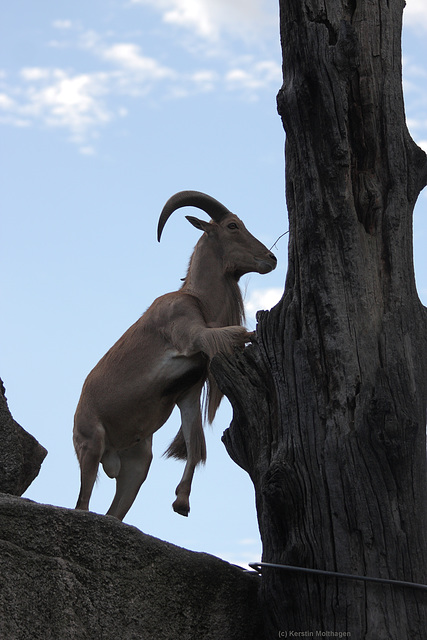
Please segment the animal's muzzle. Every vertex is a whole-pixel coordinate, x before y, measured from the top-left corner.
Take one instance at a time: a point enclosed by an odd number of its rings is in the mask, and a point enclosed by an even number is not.
[[[277,264],[277,259],[274,254],[270,253],[263,259],[257,259],[259,267],[259,274],[266,274],[272,271],[276,268]]]

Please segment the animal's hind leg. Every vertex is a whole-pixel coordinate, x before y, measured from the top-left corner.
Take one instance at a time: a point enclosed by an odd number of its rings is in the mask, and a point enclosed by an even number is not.
[[[190,389],[177,403],[181,413],[182,423],[182,431],[186,445],[187,451],[187,461],[182,478],[176,489],[176,495],[177,497],[172,506],[174,511],[184,516],[188,516],[190,510],[189,499],[194,472],[197,465],[206,459],[206,444],[203,429],[200,405],[200,397],[202,385],[198,384]]]
[[[89,506],[89,502],[97,475],[99,463],[104,451],[105,445],[105,430],[101,424],[81,426],[76,420],[73,436],[74,444],[80,467],[81,486],[76,508],[80,510],[88,510]]]
[[[123,451],[119,452],[120,460],[120,470],[116,479],[116,493],[107,515],[111,515],[122,520],[132,505],[142,484],[147,476],[152,459],[152,435]]]

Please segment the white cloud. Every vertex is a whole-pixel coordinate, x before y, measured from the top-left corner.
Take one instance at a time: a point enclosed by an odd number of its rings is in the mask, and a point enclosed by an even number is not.
[[[278,85],[279,88],[281,81],[281,67],[276,61],[263,61],[256,63],[247,64],[247,69],[239,68],[232,69],[227,73],[225,78],[228,88],[232,90],[240,90],[242,89],[257,90],[270,86]]]
[[[404,25],[410,27],[420,28],[427,29],[427,3],[423,0],[408,0],[403,14],[404,20]]]
[[[403,56],[402,61],[403,87],[405,96],[410,95],[419,99],[420,96],[425,98],[425,81],[427,77],[427,68],[420,63],[420,61],[415,62],[410,56]]]
[[[197,35],[210,40],[217,40],[221,34],[225,33],[245,39],[253,38],[258,36],[267,29],[277,25],[277,10],[275,6],[273,11],[271,3],[266,0],[220,0],[131,0],[135,4],[141,4],[150,5],[161,12],[164,22],[177,25],[192,31]]]
[[[171,2],[163,3],[170,8],[164,12],[163,17],[165,22],[188,28],[193,29],[200,35],[209,38],[217,38],[217,25],[212,18],[212,5],[209,12],[209,9],[203,1],[191,0],[175,0]]]
[[[55,81],[38,91],[33,91],[31,96],[34,107],[45,113],[46,122],[53,126],[69,127],[73,133],[78,136],[84,135],[85,129],[94,124],[103,124],[109,121],[111,116],[98,98],[107,92],[105,85],[107,78],[104,74],[100,73],[69,75],[63,71],[57,71]]]
[[[403,66],[403,70],[404,74],[418,79],[426,78],[427,74],[425,67],[418,63],[414,63],[411,59],[404,55],[402,60]]]
[[[283,289],[275,287],[272,287],[267,289],[257,289],[251,292],[250,296],[245,302],[245,311],[248,319],[255,318],[257,310],[268,310],[278,303],[283,294]]]
[[[272,61],[255,62],[251,56],[247,56],[239,61],[239,66],[222,72],[218,69],[203,68],[183,73],[161,64],[152,57],[144,56],[137,44],[129,42],[116,43],[106,46],[96,34],[92,33],[85,40],[84,46],[95,58],[100,66],[110,65],[106,70],[80,73],[58,68],[38,67],[23,67],[19,73],[20,84],[7,87],[0,95],[0,109],[3,113],[2,123],[22,127],[40,122],[46,127],[61,128],[70,132],[72,140],[80,145],[85,144],[96,134],[97,130],[114,120],[128,116],[128,105],[112,106],[115,96],[141,98],[156,89],[162,90],[162,99],[183,98],[198,92],[209,92],[226,90],[244,93],[250,92],[251,97],[256,97],[258,92],[280,84],[280,65]]]
[[[81,146],[81,152],[88,155],[93,153],[93,147],[86,143],[95,136],[98,129],[116,118],[122,118],[128,116],[128,109],[123,105],[114,109],[110,105],[115,95],[139,96],[150,91],[154,83],[173,78],[174,72],[152,58],[143,56],[139,46],[133,43],[118,43],[106,46],[99,35],[92,31],[87,31],[80,35],[77,46],[88,51],[97,60],[101,69],[107,62],[109,69],[79,73],[68,70],[48,67],[25,67],[20,70],[19,75],[21,83],[9,87],[0,96],[0,108],[3,112],[2,123],[17,126],[29,125],[38,122],[48,127],[62,128],[70,132],[72,140]],[[64,23],[56,28],[66,28]]]
[[[235,542],[235,550],[232,552],[224,551],[220,551],[214,554],[232,564],[248,569],[248,563],[260,562],[261,558],[261,543],[260,539],[250,538],[246,538]]]
[[[191,74],[190,79],[191,81],[197,89],[203,92],[208,92],[214,90],[218,83],[219,77],[217,72],[210,70],[201,70]]]
[[[9,113],[7,123],[17,126],[25,126],[38,121],[49,127],[59,127],[70,131],[73,140],[80,143],[87,137],[89,130],[105,124],[111,120],[112,115],[103,102],[103,97],[107,93],[109,79],[107,74],[101,73],[90,73],[74,74],[61,69],[55,69],[32,67],[22,68],[20,74],[23,84],[10,89],[9,94],[13,94],[13,98],[9,95],[3,93],[3,99],[0,106]]]
[[[20,74],[22,78],[26,81],[35,81],[44,79],[48,78],[51,74],[51,70],[45,68],[31,67],[26,67],[20,70]]]
[[[426,150],[427,120],[425,116],[427,107],[427,96],[426,89],[427,67],[418,61],[414,62],[409,56],[403,56],[403,85],[405,98],[406,116],[407,125],[412,135],[419,146]]]
[[[67,30],[72,28],[73,24],[71,20],[63,19],[60,19],[53,21],[52,26],[57,29],[62,30]]]
[[[425,119],[407,118],[406,122],[409,129],[414,130],[419,130],[426,129],[427,127],[427,120]]]
[[[102,33],[86,29],[68,19],[58,19],[50,23],[62,37],[49,45],[66,50],[79,52],[79,56],[70,59],[73,66],[78,59],[79,69],[27,65],[14,76],[1,74],[0,101],[1,123],[15,126],[41,125],[50,128],[60,128],[70,133],[70,139],[79,145],[82,153],[88,154],[100,128],[129,114],[129,98],[140,99],[155,91],[160,100],[180,99],[199,93],[232,91],[245,98],[255,99],[265,89],[276,90],[281,82],[280,64],[268,59],[257,61],[255,52],[234,60],[222,43],[213,56],[212,50],[189,50],[194,59],[193,68],[186,63],[185,69],[178,69],[175,60],[169,66],[154,57],[145,55],[138,43],[124,39],[112,41],[113,32]],[[225,0],[157,0],[133,0],[134,3],[149,4],[161,11],[165,22],[180,24],[205,38],[204,42],[213,41],[221,31],[246,30],[256,26],[259,30],[270,21],[267,0],[237,0],[230,4]],[[119,95],[121,104],[116,104]]]
[[[79,149],[80,153],[83,155],[96,155],[96,150],[91,146],[81,146]]]
[[[6,110],[10,110],[14,108],[15,104],[14,100],[12,100],[9,96],[4,93],[0,93],[0,109]]]
[[[0,123],[6,125],[22,128],[30,125],[30,121],[18,114],[19,108],[15,100],[11,96],[4,92],[0,93]]]
[[[80,48],[96,52],[98,48],[102,48],[102,39],[96,31],[92,30],[86,30],[80,34],[78,43]]]
[[[109,60],[123,68],[130,71],[136,72],[151,80],[156,80],[170,77],[174,75],[173,71],[159,64],[155,59],[141,55],[140,47],[132,43],[119,43],[103,49],[101,54],[104,59]]]
[[[97,130],[117,118],[125,118],[128,114],[127,106],[112,107],[115,95],[139,96],[152,90],[155,83],[173,77],[173,72],[152,59],[141,55],[137,46],[132,44],[119,44],[102,50],[100,57],[115,64],[119,69],[81,73],[55,68],[25,67],[20,70],[19,75],[20,82],[6,87],[0,94],[0,109],[3,114],[2,123],[17,126],[40,123],[47,127],[61,128],[70,132],[72,140],[80,144],[93,138]]]
[[[258,544],[259,541],[257,539],[251,538],[246,538],[239,540],[239,544],[245,546]]]

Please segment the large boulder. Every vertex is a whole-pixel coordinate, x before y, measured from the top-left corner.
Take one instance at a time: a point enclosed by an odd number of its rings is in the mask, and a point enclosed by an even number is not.
[[[38,474],[42,463],[48,451],[39,444],[37,440],[23,429],[13,418],[9,410],[5,395],[5,390],[2,382],[0,379],[0,492],[21,496]]]
[[[0,496],[0,637],[9,640],[177,640],[258,640],[262,638],[261,619],[257,601],[260,578],[210,555],[188,551],[147,535],[111,517],[43,505],[8,495]]]

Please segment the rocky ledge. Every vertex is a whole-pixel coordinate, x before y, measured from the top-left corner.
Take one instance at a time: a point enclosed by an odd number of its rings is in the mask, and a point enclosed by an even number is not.
[[[9,640],[119,640],[260,640],[262,636],[257,597],[260,580],[257,575],[245,571],[208,554],[191,552],[147,535],[110,517],[44,505],[10,495],[0,494],[0,637]]]

